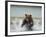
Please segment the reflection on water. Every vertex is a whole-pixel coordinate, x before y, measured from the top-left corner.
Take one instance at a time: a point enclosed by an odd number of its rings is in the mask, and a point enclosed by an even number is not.
[[[28,26],[27,28],[25,24],[22,28],[21,26],[23,21],[23,19],[16,19],[18,18],[11,20],[10,29],[11,32],[16,32],[25,31],[29,31],[28,28]],[[35,31],[39,31],[43,29],[42,28],[41,19],[32,19],[34,20],[34,24],[32,28],[34,32]],[[31,30],[30,29],[30,31],[31,31]]]

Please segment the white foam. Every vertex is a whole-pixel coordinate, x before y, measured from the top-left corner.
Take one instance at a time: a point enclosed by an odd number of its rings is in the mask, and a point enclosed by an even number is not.
[[[14,20],[12,25],[10,25],[10,31],[14,32],[15,30],[15,32],[26,31],[27,29],[28,28],[24,25],[25,26],[21,27],[23,20],[21,19],[17,20]],[[40,21],[35,19],[34,20],[34,26],[32,27],[33,31],[38,31],[42,29],[42,25],[39,24]]]

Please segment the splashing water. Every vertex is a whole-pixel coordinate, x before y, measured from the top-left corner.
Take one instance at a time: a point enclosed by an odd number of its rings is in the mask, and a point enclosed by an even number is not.
[[[16,31],[17,32],[22,31],[26,31],[27,29],[25,25],[22,27],[21,28],[22,22],[22,20],[17,20],[12,22],[15,22],[9,27],[11,27],[11,31]]]
[[[10,31],[13,32],[17,32],[28,31],[28,26],[27,28],[25,24],[22,28],[21,26],[23,21],[22,19],[17,20],[19,19],[17,19],[11,22],[14,23],[10,25]],[[37,31],[42,30],[42,26],[41,28],[42,25],[39,24],[39,20],[35,20],[34,22],[34,26],[32,27],[33,31]]]

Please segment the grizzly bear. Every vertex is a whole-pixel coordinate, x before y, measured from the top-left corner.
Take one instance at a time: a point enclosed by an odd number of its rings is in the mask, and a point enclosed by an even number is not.
[[[28,29],[28,30],[32,30],[33,22],[32,15],[30,14],[31,15],[25,14],[25,18],[24,19],[21,27],[24,27],[22,26],[27,25]]]

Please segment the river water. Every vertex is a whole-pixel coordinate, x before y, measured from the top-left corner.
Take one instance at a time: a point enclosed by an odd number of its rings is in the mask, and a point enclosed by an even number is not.
[[[23,27],[21,27],[23,21],[22,19],[19,19],[20,20],[16,19],[11,21],[11,24],[10,24],[10,30],[11,32],[22,32],[22,31],[28,31],[28,27],[26,27],[25,25]],[[41,19],[33,19],[34,20],[34,24],[32,28],[33,30],[32,31],[39,31],[42,30],[42,23],[41,23]],[[31,31],[31,30],[30,31]]]

